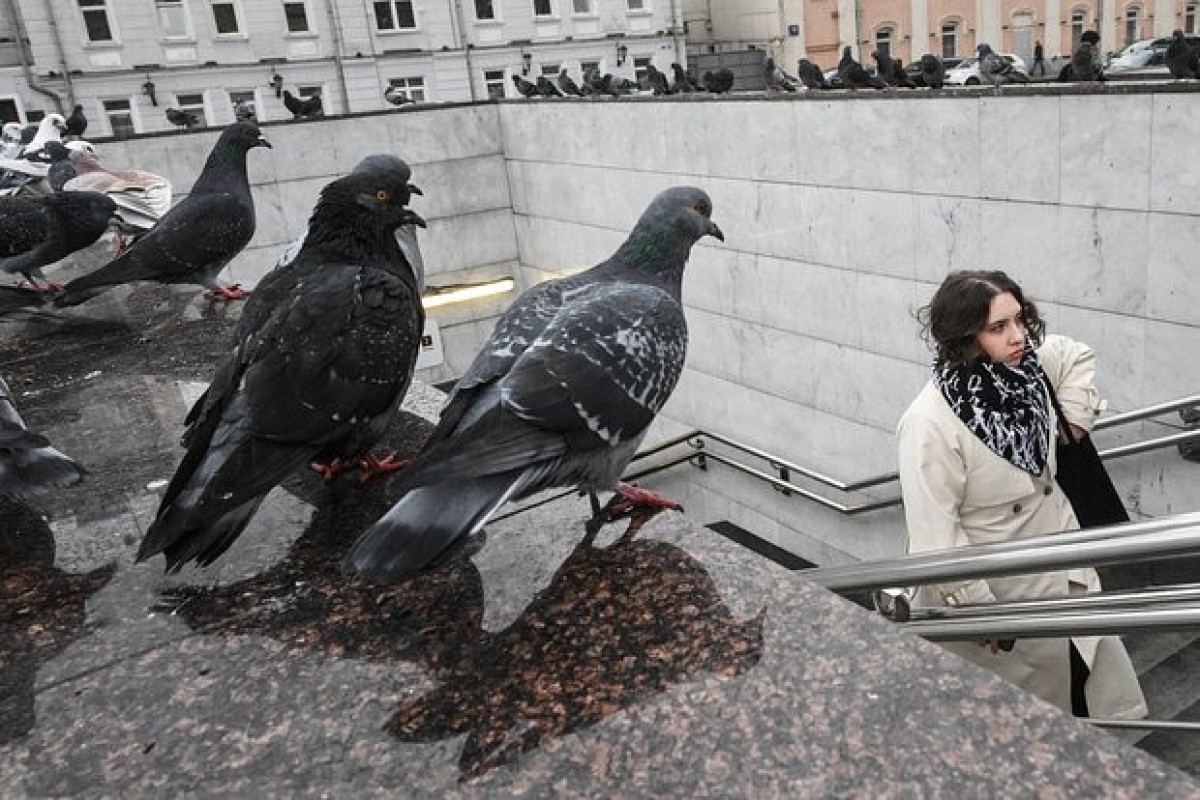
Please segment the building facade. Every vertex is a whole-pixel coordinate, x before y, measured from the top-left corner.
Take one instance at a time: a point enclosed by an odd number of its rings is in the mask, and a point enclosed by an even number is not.
[[[185,109],[210,126],[232,122],[235,104],[249,104],[259,120],[291,118],[275,88],[303,97],[320,93],[327,114],[389,109],[383,93],[391,86],[418,102],[465,101],[512,95],[512,73],[532,79],[567,68],[576,79],[589,66],[633,79],[651,62],[663,68],[685,59],[680,0],[225,0],[0,0],[0,119],[27,122],[80,103],[90,120],[89,137],[169,129],[166,108]]]
[[[1103,51],[1116,51],[1138,39],[1167,36],[1176,28],[1197,33],[1200,3],[1193,0],[684,0],[685,29],[690,47],[718,49],[752,44],[768,50],[779,64],[794,65],[798,58],[805,57],[828,69],[836,65],[843,47],[851,44],[859,58],[869,58],[871,51],[882,50],[907,63],[927,53],[960,58],[970,56],[978,43],[987,42],[998,51],[1020,54],[1029,64],[1036,43],[1043,43],[1046,58],[1068,54],[1085,29],[1100,32]]]

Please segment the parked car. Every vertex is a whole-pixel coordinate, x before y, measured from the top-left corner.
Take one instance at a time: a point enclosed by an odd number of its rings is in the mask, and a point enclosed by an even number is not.
[[[1165,62],[1165,54],[1172,38],[1156,38],[1139,40],[1130,44],[1109,59],[1104,71],[1111,73],[1129,72],[1135,70],[1152,74],[1168,74]],[[1185,39],[1193,49],[1200,49],[1200,35],[1185,35]]]
[[[918,60],[909,63],[904,67],[905,71],[917,86],[922,87],[926,85],[921,73],[921,62]],[[948,71],[960,65],[963,59],[959,58],[941,58],[944,70]]]
[[[979,74],[978,59],[973,57],[962,61],[952,69],[947,68],[945,82],[949,85],[979,85],[982,81]],[[1028,76],[1028,72],[1025,63],[1021,57],[1015,54],[999,53],[1000,56],[1022,73]]]

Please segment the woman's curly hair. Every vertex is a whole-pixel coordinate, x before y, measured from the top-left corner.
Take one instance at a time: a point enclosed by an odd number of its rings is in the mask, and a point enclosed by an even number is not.
[[[1025,298],[1020,286],[1002,271],[966,270],[952,272],[944,280],[929,303],[917,312],[922,337],[935,351],[935,365],[939,368],[963,366],[978,361],[983,354],[978,344],[977,335],[987,325],[992,298],[1006,292],[1012,294],[1021,307],[1021,321],[1033,346],[1041,345],[1046,327],[1033,302]]]

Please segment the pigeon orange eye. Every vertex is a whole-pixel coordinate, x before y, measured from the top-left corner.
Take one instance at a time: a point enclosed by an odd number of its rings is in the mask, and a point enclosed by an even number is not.
[[[375,194],[375,200],[382,202],[386,202],[390,196],[388,191],[384,189],[378,189]]]

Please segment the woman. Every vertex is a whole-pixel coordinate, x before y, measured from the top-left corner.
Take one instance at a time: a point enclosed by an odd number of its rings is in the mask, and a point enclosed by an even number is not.
[[[922,552],[1033,537],[1080,527],[1068,501],[1054,481],[1056,414],[1043,380],[1048,379],[1077,440],[1089,431],[1102,403],[1093,384],[1094,354],[1086,345],[1057,335],[1043,339],[1044,327],[1036,308],[1004,272],[966,271],[949,274],[918,318],[936,351],[932,379],[908,408],[899,423],[899,469],[908,530],[908,552]],[[971,642],[950,644],[949,649],[1078,716],[1133,718],[1145,716],[1146,706],[1131,663],[1119,637],[1018,640],[1010,650]],[[1073,570],[922,586],[914,605],[941,606],[1059,596],[1098,591],[1101,585],[1094,569]]]

